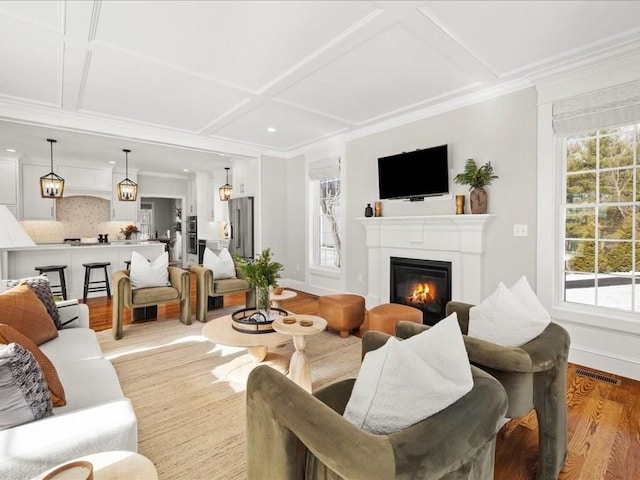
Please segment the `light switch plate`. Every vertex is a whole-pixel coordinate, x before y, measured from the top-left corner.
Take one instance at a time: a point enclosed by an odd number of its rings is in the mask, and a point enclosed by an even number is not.
[[[514,236],[517,237],[527,237],[528,235],[528,225],[526,224],[514,224]]]

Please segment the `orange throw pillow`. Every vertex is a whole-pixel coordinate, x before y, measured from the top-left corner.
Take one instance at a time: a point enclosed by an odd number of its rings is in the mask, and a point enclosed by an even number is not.
[[[0,295],[0,322],[11,326],[26,336],[39,345],[58,336],[58,331],[54,323],[48,313],[46,308],[29,285],[25,283],[17,286],[7,291]]]
[[[0,324],[0,343],[6,344],[13,343],[17,343],[30,352],[35,358],[42,370],[49,390],[53,406],[62,406],[66,405],[66,401],[65,392],[54,365],[32,340],[15,329],[8,325]]]

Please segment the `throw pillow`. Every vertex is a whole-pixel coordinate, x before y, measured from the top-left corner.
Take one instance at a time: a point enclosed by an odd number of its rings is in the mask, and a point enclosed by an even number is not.
[[[17,343],[12,343],[5,345],[0,345],[0,396],[2,400],[0,404],[0,431],[9,428],[52,415],[52,404],[42,370],[32,354]]]
[[[551,317],[546,309],[539,300],[528,282],[526,276],[522,276],[518,281],[513,284],[510,288],[511,293],[520,301],[527,310],[539,320],[541,325],[544,324],[544,329],[551,321]]]
[[[231,255],[227,248],[223,248],[217,256],[212,250],[207,247],[204,252],[203,259],[203,266],[213,271],[214,279],[218,280],[222,279],[233,278],[236,276],[235,264]]]
[[[61,328],[59,313],[55,303],[54,297],[51,288],[49,278],[45,275],[38,275],[40,276],[28,277],[17,280],[3,280],[2,282],[5,288],[12,288],[20,284],[25,283],[29,284],[39,299],[45,306],[52,320],[58,329]]]
[[[164,252],[158,257],[152,261],[148,261],[144,256],[136,252],[132,252],[130,271],[131,289],[170,286],[168,269],[169,265],[168,253]]]
[[[49,391],[53,406],[62,406],[66,405],[66,401],[65,392],[53,363],[49,359],[38,347],[35,343],[15,329],[7,325],[0,324],[0,344],[17,343],[30,352],[35,358],[43,372]]]
[[[44,305],[38,298],[31,287],[26,282],[20,285],[11,289],[0,295],[0,323],[8,324],[22,333],[39,345],[58,336],[58,331],[47,311]]]
[[[389,434],[411,426],[437,413],[455,402],[472,389],[473,383],[470,365],[455,312],[426,331],[401,342],[392,336],[383,347],[366,354],[344,413],[345,418],[359,427],[375,434]]]
[[[534,312],[530,307],[525,305],[501,282],[495,291],[480,304],[470,308],[469,315],[469,325],[468,336],[477,338],[506,347],[518,347],[530,341],[542,333],[550,321],[549,316],[542,317]],[[518,295],[522,294],[521,287],[517,287]]]

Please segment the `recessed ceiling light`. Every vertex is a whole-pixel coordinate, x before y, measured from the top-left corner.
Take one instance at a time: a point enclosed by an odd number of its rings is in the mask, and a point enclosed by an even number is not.
[[[189,173],[189,169],[183,169],[183,172],[187,173],[188,171]]]
[[[6,148],[6,152],[15,153],[16,153],[16,149],[10,148]]]
[[[116,164],[116,161],[108,161],[109,164]]]
[[[274,127],[268,127],[267,130],[268,132],[272,133],[276,132],[276,128]]]

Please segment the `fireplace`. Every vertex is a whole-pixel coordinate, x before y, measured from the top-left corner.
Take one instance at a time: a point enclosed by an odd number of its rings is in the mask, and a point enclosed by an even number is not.
[[[451,262],[406,258],[390,257],[390,302],[407,305],[423,310],[423,324],[433,325],[445,317],[446,304],[451,300]]]

